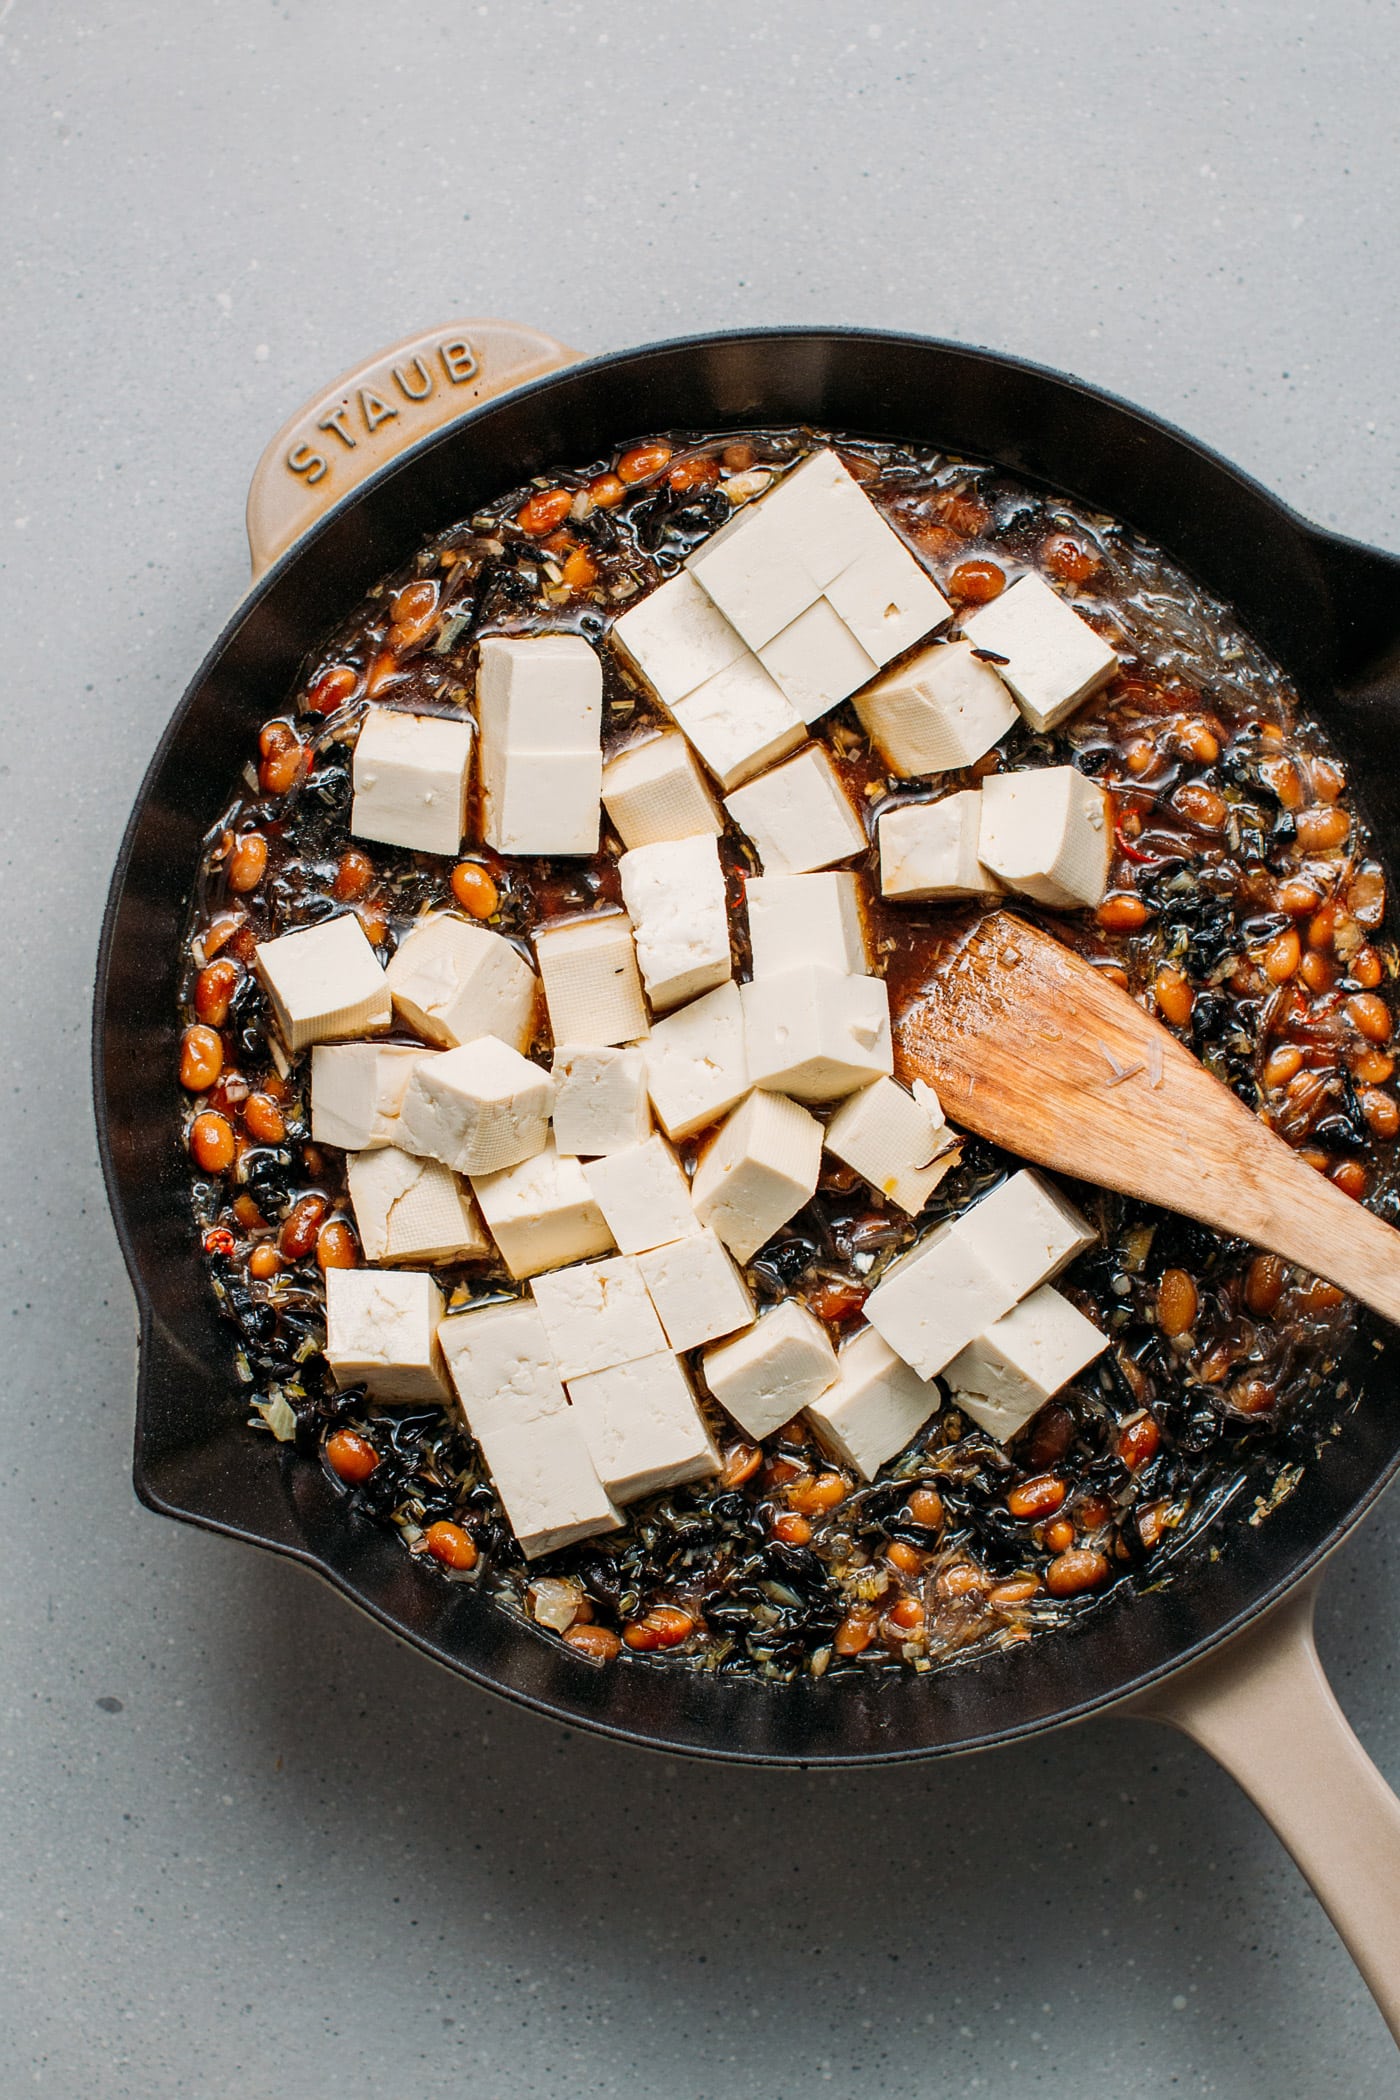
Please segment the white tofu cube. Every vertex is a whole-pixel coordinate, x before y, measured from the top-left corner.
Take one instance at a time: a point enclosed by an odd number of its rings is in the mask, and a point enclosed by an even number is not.
[[[866,1318],[891,1348],[925,1380],[933,1379],[960,1350],[1013,1306],[1018,1292],[959,1233],[956,1219],[939,1226],[889,1268],[865,1303]]]
[[[891,1078],[881,1077],[843,1103],[826,1125],[825,1149],[861,1175],[872,1187],[912,1215],[920,1211],[955,1160],[954,1144],[945,1122],[936,1125],[927,1108]]]
[[[530,1286],[562,1378],[567,1381],[591,1372],[606,1370],[666,1349],[665,1337],[637,1262],[625,1257],[618,1257],[566,1267],[536,1277]]]
[[[963,636],[971,645],[1006,660],[995,666],[1033,728],[1043,732],[1056,726],[1113,677],[1119,668],[1117,655],[1109,643],[1039,576],[1027,573],[1002,594],[962,621]]]
[[[493,1247],[470,1197],[454,1173],[437,1161],[418,1158],[389,1145],[352,1156],[347,1165],[347,1181],[359,1236],[367,1259],[372,1262],[444,1263],[486,1258]]]
[[[745,1332],[706,1351],[702,1361],[705,1380],[714,1398],[749,1435],[761,1441],[815,1401],[832,1386],[838,1375],[838,1359],[824,1326],[804,1307],[789,1298],[766,1312]]]
[[[810,964],[771,977],[758,978],[741,987],[749,1077],[753,1085],[816,1104],[838,1099],[893,1069],[888,989],[883,978],[839,975]]]
[[[631,1042],[645,1035],[648,1029],[631,923],[624,912],[612,911],[539,924],[533,937],[554,1041],[605,1046]]]
[[[1097,1234],[1058,1188],[1032,1169],[1021,1169],[955,1220],[960,1237],[999,1275],[1017,1300],[1060,1274],[1082,1252],[1097,1242]]]
[[[702,835],[719,836],[723,829],[723,818],[683,733],[669,731],[623,749],[605,763],[602,778],[602,800],[625,850]]]
[[[806,724],[812,724],[873,677],[879,666],[831,605],[820,597],[758,652],[758,659]]]
[[[560,1155],[551,1139],[542,1151],[517,1166],[472,1178],[473,1193],[512,1277],[521,1279],[613,1250],[614,1241],[576,1159]]]
[[[883,548],[891,528],[831,448],[821,448],[788,472],[764,499],[761,507],[823,589],[872,549]]]
[[[634,1255],[701,1230],[691,1203],[690,1185],[676,1155],[663,1137],[655,1134],[629,1150],[616,1152],[586,1163],[582,1172],[620,1250]]]
[[[280,1030],[292,1055],[315,1042],[363,1036],[388,1027],[392,1018],[392,1000],[385,973],[356,914],[350,912],[256,945],[256,970],[270,1001]]]
[[[755,655],[746,654],[671,707],[670,714],[722,788],[730,790],[805,741],[806,731],[803,719]]]
[[[356,1043],[314,1046],[311,1061],[311,1134],[315,1143],[359,1151],[394,1143],[404,1092],[413,1067],[428,1053],[419,1045]]]
[[[535,1033],[539,987],[533,969],[511,942],[497,933],[445,912],[422,917],[401,941],[386,973],[396,1012],[407,1025],[437,1048],[452,1048],[483,1035],[493,1035],[522,1053],[529,1047]]]
[[[859,876],[850,870],[750,877],[745,890],[753,976],[758,979],[809,965],[845,975],[864,975],[869,967]]]
[[[717,1235],[707,1227],[639,1255],[637,1259],[671,1349],[682,1353],[753,1323],[754,1301],[738,1268]]]
[[[519,856],[597,854],[600,822],[602,677],[599,657],[582,637],[556,634],[521,637],[489,636],[481,645],[476,699],[481,736],[480,777],[483,838],[496,850]]]
[[[443,1296],[429,1275],[422,1273],[397,1273],[371,1268],[327,1270],[326,1275],[327,1336],[324,1355],[340,1388],[364,1384],[371,1399],[390,1404],[433,1403],[445,1400],[450,1392],[435,1332],[443,1313]]]
[[[683,570],[651,592],[614,622],[609,638],[615,649],[637,672],[663,705],[669,708],[748,652],[746,643],[688,571]]]
[[[855,709],[871,741],[892,771],[906,778],[968,767],[993,747],[1019,719],[1016,706],[994,668],[975,657],[971,643],[963,640],[930,646],[867,685],[854,699]]]
[[[736,824],[753,840],[765,874],[796,874],[816,870],[866,850],[866,832],[847,795],[832,760],[823,746],[811,745],[796,756],[728,795],[724,804]]]
[[[761,501],[741,511],[687,557],[686,568],[752,650],[760,649],[821,596],[822,585],[804,565],[793,538]]]
[[[1075,1377],[1108,1346],[1108,1337],[1049,1285],[1036,1290],[961,1352],[943,1372],[958,1407],[1001,1443],[1009,1442],[1056,1392]]]
[[[618,1504],[717,1474],[722,1460],[698,1408],[686,1368],[668,1350],[568,1381],[569,1396],[595,1466],[610,1495]]]
[[[979,1202],[938,1228],[888,1271],[865,1304],[866,1317],[891,1346],[925,1378],[936,1376],[950,1360],[1022,1298],[1056,1275],[1096,1237],[1083,1218],[1052,1185],[1031,1170],[1021,1170]]]
[[[481,765],[482,839],[500,853],[520,857],[549,856],[595,856],[599,848],[602,751],[556,754],[534,753],[499,753],[489,749],[483,737]]]
[[[595,1158],[642,1144],[651,1134],[652,1126],[644,1055],[639,1048],[598,1047],[565,1042],[555,1048],[552,1076],[555,1086],[553,1125],[557,1148],[563,1154]]]
[[[350,825],[352,836],[428,853],[455,856],[465,832],[474,730],[472,720],[418,715],[373,705],[366,714],[355,747],[352,766],[353,796]]]
[[[616,1527],[623,1521],[596,1472],[581,1427],[567,1401],[537,1309],[526,1301],[480,1308],[442,1322],[441,1343],[467,1426],[478,1445],[523,1553],[531,1559]]]
[[[827,585],[824,597],[877,668],[881,668],[951,617],[952,607],[911,551],[890,527],[883,542],[874,545]]]
[[[657,1021],[642,1047],[652,1108],[664,1132],[674,1142],[680,1142],[710,1125],[742,1099],[749,1089],[740,988],[731,982]]]
[[[747,1262],[814,1194],[821,1169],[822,1125],[797,1103],[780,1094],[755,1091],[726,1119],[698,1163],[691,1186],[692,1205],[699,1220],[712,1228],[741,1262]]]
[[[732,972],[725,879],[715,838],[697,837],[639,848],[620,856],[618,867],[623,894],[635,933],[636,951],[648,997],[657,1012],[664,1012],[730,979]]]
[[[873,1328],[864,1327],[837,1351],[838,1374],[835,1382],[805,1409],[820,1438],[838,1457],[868,1480],[905,1448],[942,1403],[938,1383],[924,1381],[888,1346]]]
[[[882,895],[888,898],[909,901],[994,896],[1001,893],[1001,884],[978,859],[983,805],[980,791],[960,791],[934,802],[906,803],[882,810],[877,823]]]
[[[1107,795],[1098,783],[1070,766],[992,774],[983,782],[979,858],[1005,884],[1050,907],[1068,910],[1096,908],[1106,889],[1112,856],[1113,832]]]
[[[402,1104],[398,1142],[402,1148],[436,1160],[462,1174],[488,1174],[538,1155],[548,1138],[554,1086],[548,1073],[496,1037],[485,1036],[435,1056],[422,1059],[411,1075]]]
[[[512,753],[550,755],[593,752],[599,748],[602,718],[602,666],[596,652],[580,635],[543,634],[522,637],[490,636],[481,641],[477,682],[477,708],[484,748]]]

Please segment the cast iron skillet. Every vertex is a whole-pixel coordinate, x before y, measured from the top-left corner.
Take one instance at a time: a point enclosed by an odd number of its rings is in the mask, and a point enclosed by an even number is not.
[[[320,1469],[245,1431],[246,1399],[232,1377],[233,1342],[208,1290],[190,1227],[185,1163],[172,1135],[178,941],[197,852],[256,730],[325,632],[427,535],[550,464],[588,460],[653,430],[803,423],[936,445],[1003,464],[1139,527],[1236,608],[1334,733],[1382,840],[1400,838],[1400,560],[1312,528],[1225,462],[1143,412],[1054,373],[943,342],[854,331],[776,331],[695,338],[577,364],[563,347],[522,328],[471,322],[415,339],[352,373],[284,428],[260,462],[248,511],[257,582],[198,669],[153,758],[124,839],[104,922],[96,983],[94,1064],[98,1127],[106,1184],[141,1315],[134,1485],[148,1507],[299,1558],[391,1629],[463,1676],[554,1718],[653,1748],[757,1763],[835,1764],[901,1760],[1003,1743],[1111,1707],[1174,1722],[1216,1753],[1268,1814],[1331,1913],[1400,2038],[1400,1808],[1362,1752],[1323,1681],[1310,1635],[1315,1572],[1400,1465],[1400,1378],[1364,1330],[1353,1370],[1364,1397],[1294,1494],[1261,1525],[1248,1523],[1249,1500],[1218,1526],[1219,1556],[1192,1552],[1162,1588],[1106,1601],[1058,1636],[930,1678],[805,1680],[782,1688],[635,1663],[602,1672],[408,1558],[395,1537],[350,1514]]]

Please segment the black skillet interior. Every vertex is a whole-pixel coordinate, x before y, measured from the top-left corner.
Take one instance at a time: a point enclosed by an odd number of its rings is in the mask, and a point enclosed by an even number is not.
[[[473,1593],[412,1562],[394,1537],[349,1514],[319,1469],[243,1428],[247,1403],[234,1382],[232,1333],[218,1317],[193,1246],[184,1161],[173,1139],[177,948],[200,838],[218,814],[256,725],[283,699],[308,649],[424,537],[550,464],[585,461],[652,430],[799,423],[926,443],[1001,464],[1139,527],[1236,608],[1333,731],[1382,840],[1400,831],[1400,560],[1316,532],[1215,456],[1127,405],[1036,367],[930,340],[846,331],[781,331],[695,339],[597,360],[536,384],[429,438],[350,497],[282,561],[235,615],[197,673],[157,751],[133,813],[109,900],[97,973],[94,1060],[99,1135],[108,1189],[142,1317],[134,1483],[149,1507],[301,1558],[392,1629],[465,1676],[559,1718],[659,1748],[738,1759],[811,1763],[887,1759],[968,1749],[1087,1713],[1161,1674],[1258,1611],[1353,1523],[1400,1463],[1400,1384],[1363,1334],[1364,1396],[1290,1498],[1263,1525],[1248,1524],[1249,1496],[1221,1521],[1224,1550],[1214,1561],[1199,1546],[1160,1589],[1106,1600],[1058,1637],[929,1677],[806,1679],[783,1688],[635,1662],[599,1672]]]

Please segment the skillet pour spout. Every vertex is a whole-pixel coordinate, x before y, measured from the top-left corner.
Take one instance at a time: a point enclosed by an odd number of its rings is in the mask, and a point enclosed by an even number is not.
[[[582,362],[536,331],[471,321],[421,336],[350,373],[288,424],[260,463],[249,516],[258,580],[200,664],[154,755],[126,831],[104,919],[95,993],[94,1078],[102,1166],[141,1318],[134,1482],[148,1507],[302,1560],[378,1621],[468,1679],[557,1719],[655,1749],[756,1763],[847,1764],[950,1754],[1013,1740],[1124,1703],[1190,1727],[1237,1770],[1246,1762],[1228,1728],[1189,1705],[1190,1665],[1217,1671],[1233,1637],[1263,1654],[1280,1626],[1297,1652],[1297,1591],[1379,1496],[1400,1463],[1400,1394],[1392,1338],[1364,1319],[1344,1375],[1359,1395],[1342,1436],[1327,1439],[1291,1496],[1258,1525],[1236,1506],[1218,1520],[1215,1554],[1186,1554],[1149,1592],[1108,1596],[1064,1636],[928,1677],[805,1680],[785,1685],[668,1670],[639,1660],[602,1673],[462,1585],[445,1585],[345,1507],[322,1474],[282,1446],[246,1436],[229,1335],[207,1290],[188,1227],[186,1166],[174,1141],[167,1079],[175,1064],[176,975],[190,873],[250,737],[316,643],[367,589],[429,535],[557,461],[603,456],[621,439],[650,431],[799,424],[914,442],[997,463],[1142,530],[1234,609],[1335,737],[1378,836],[1400,837],[1400,560],[1311,527],[1227,462],[1141,410],[1051,371],[945,342],[856,330],[795,329],[702,336]],[[1361,1883],[1359,1866],[1325,1894],[1395,2028],[1400,2020],[1400,1872]],[[1303,1669],[1290,1682],[1307,1707],[1316,1755],[1355,1775],[1365,1759]],[[357,414],[362,389],[399,408],[377,443],[338,448],[319,428],[327,414]],[[1359,1781],[1349,1798],[1377,1861],[1394,1860],[1400,1816],[1390,1795]],[[1287,1812],[1276,1804],[1277,1775],[1257,1766],[1244,1779],[1308,1868],[1296,1769]],[[417,356],[435,380],[416,408]]]

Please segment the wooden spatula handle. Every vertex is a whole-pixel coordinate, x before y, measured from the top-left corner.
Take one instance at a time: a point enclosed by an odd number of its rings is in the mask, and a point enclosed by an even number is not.
[[[1051,1169],[1162,1205],[1267,1249],[1338,1285],[1400,1324],[1400,1236],[1306,1164],[1119,986],[1053,937],[1006,913],[994,913],[947,949],[896,1020],[896,1059],[900,1075],[931,1080],[951,1120]]]

